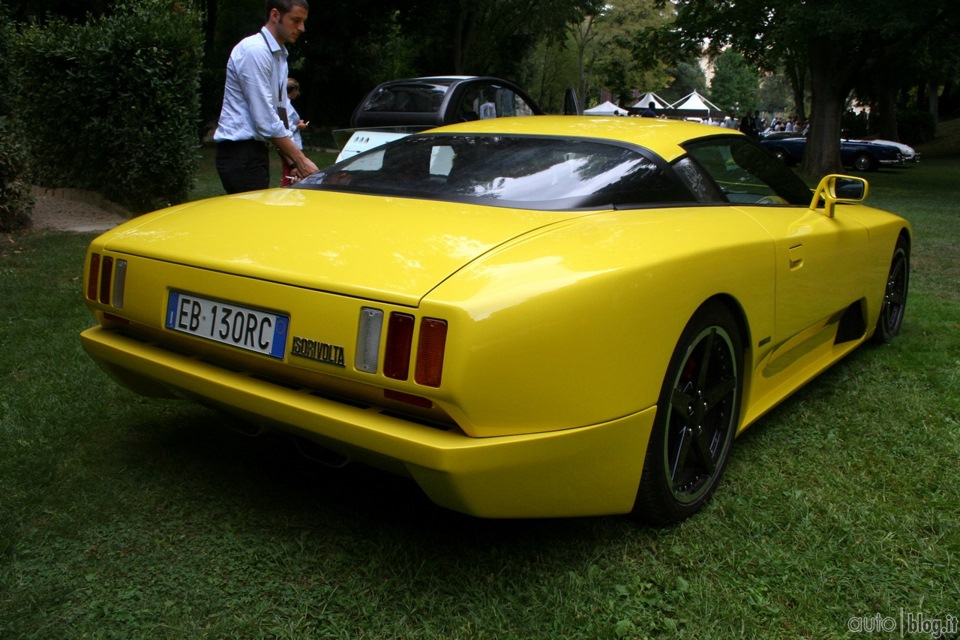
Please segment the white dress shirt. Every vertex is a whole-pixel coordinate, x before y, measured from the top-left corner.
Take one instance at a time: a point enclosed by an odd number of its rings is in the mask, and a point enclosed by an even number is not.
[[[289,114],[292,109],[286,90],[288,72],[286,48],[279,44],[267,28],[263,27],[259,32],[240,41],[232,50],[227,66],[223,103],[217,129],[214,134],[214,141],[266,140],[273,138],[289,137],[291,133],[278,115],[278,107],[284,107]]]

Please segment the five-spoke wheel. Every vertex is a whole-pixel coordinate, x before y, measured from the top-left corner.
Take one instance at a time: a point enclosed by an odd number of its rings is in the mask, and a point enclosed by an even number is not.
[[[901,237],[897,242],[886,284],[885,291],[875,332],[873,337],[876,342],[887,343],[899,334],[903,321],[908,290],[910,269],[909,260],[909,244],[905,238]]]
[[[742,382],[743,353],[737,324],[728,309],[720,303],[708,303],[697,312],[686,327],[672,357],[660,396],[654,428],[649,444],[634,512],[639,518],[658,524],[677,522],[695,513],[707,502],[724,470],[738,425]]]

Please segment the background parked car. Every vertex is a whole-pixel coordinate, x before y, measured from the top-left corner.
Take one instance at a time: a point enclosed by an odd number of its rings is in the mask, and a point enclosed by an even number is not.
[[[437,76],[394,80],[378,85],[360,101],[351,118],[351,128],[334,131],[335,140],[341,149],[338,161],[393,140],[429,128],[474,120],[508,116],[539,115],[545,113],[534,100],[515,84],[500,78],[477,76]]]
[[[869,140],[861,140],[861,142],[883,145],[892,146],[900,150],[903,157],[904,162],[919,162],[920,158],[920,153],[918,152],[911,146],[895,141],[883,139],[871,139]]]
[[[901,165],[907,161],[916,161],[920,157],[910,146],[883,140],[863,140],[841,139],[841,161],[843,165],[861,171],[874,171],[882,165]],[[761,138],[761,144],[768,149],[782,162],[790,166],[799,164],[802,160],[806,144],[805,133],[770,132]]]

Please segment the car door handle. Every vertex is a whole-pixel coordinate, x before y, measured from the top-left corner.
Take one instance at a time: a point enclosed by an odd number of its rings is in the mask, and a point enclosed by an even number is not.
[[[797,245],[790,248],[788,253],[789,261],[789,267],[792,271],[801,268],[803,263],[803,245]]]

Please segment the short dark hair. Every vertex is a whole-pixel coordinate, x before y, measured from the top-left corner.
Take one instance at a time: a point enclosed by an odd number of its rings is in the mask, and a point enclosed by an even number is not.
[[[309,11],[309,5],[307,0],[265,0],[265,21],[269,20],[270,14],[273,9],[277,9],[281,16],[282,16],[292,10],[294,6],[300,6]]]

